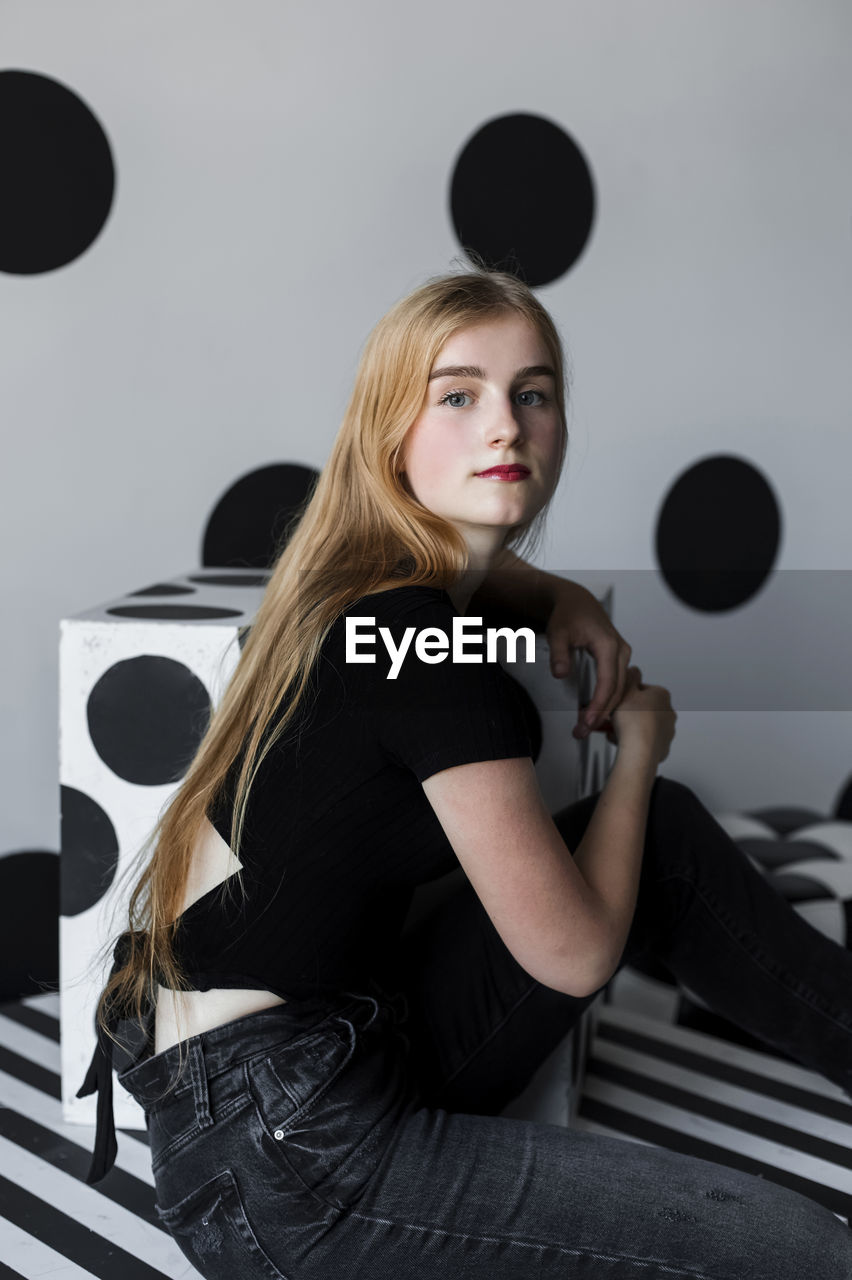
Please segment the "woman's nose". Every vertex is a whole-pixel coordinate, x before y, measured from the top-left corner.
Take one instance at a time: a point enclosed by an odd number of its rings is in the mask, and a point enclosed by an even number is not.
[[[522,437],[521,424],[515,414],[513,406],[509,405],[503,405],[495,410],[495,416],[489,421],[488,428],[489,438],[493,444],[504,444],[517,441]]]

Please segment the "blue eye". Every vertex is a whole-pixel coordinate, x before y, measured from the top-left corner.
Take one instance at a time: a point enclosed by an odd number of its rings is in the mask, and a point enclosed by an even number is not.
[[[447,404],[451,398],[459,396],[462,397],[471,397],[471,393],[458,389],[449,391],[437,402],[442,405]],[[529,389],[516,394],[526,396],[532,395],[539,397],[539,403],[543,404],[547,402],[547,397],[541,392],[535,389]],[[521,407],[537,407],[532,405],[525,405]],[[453,405],[449,407],[462,407],[464,406]]]

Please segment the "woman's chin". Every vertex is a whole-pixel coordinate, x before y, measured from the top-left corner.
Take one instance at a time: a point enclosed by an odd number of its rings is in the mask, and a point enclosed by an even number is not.
[[[490,523],[508,526],[516,525],[532,519],[541,509],[544,504],[542,500],[538,501],[528,498],[515,500],[505,498],[483,505],[483,518]]]

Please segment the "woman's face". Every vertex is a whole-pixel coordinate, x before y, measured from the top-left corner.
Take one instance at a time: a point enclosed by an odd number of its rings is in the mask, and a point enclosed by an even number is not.
[[[434,361],[422,408],[406,436],[403,457],[404,472],[413,495],[426,507],[452,522],[475,548],[487,555],[500,548],[509,529],[534,517],[548,501],[557,482],[562,430],[555,394],[555,375],[545,346],[536,329],[519,313],[511,313],[458,331],[444,346]],[[492,468],[517,464],[519,470],[488,473]]]

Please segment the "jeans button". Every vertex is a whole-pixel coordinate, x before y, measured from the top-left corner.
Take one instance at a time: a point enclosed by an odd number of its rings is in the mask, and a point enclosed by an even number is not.
[[[274,1138],[277,1140],[281,1140],[284,1138],[284,1134],[282,1130],[278,1129],[274,1131]]]

